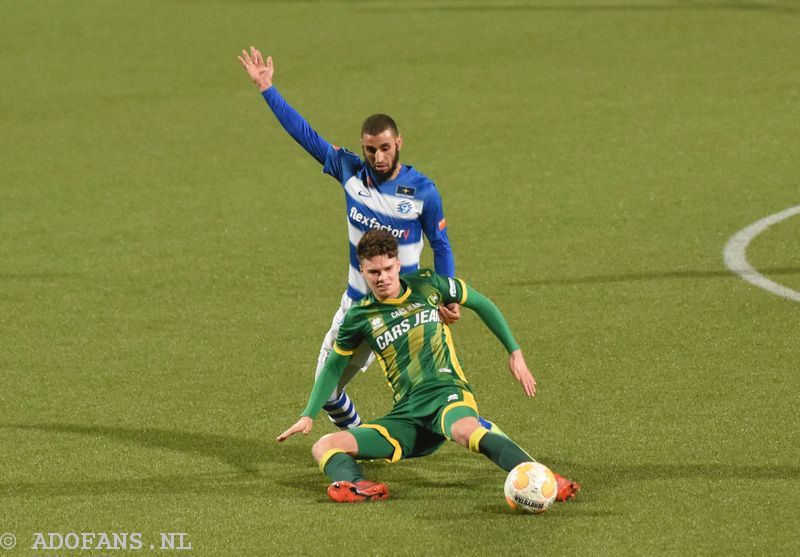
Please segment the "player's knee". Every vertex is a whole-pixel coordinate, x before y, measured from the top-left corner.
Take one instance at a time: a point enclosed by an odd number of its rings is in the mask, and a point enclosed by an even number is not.
[[[312,456],[314,457],[315,461],[319,462],[326,452],[333,448],[332,439],[333,434],[327,434],[320,438],[312,447]]]
[[[465,417],[456,421],[451,427],[451,436],[454,441],[462,446],[469,447],[469,440],[474,431],[480,427],[480,425],[477,419],[473,417]]]
[[[349,454],[353,454],[357,453],[357,444],[354,437],[348,432],[337,432],[322,436],[312,447],[312,455],[318,463],[327,452],[333,449],[337,449]]]

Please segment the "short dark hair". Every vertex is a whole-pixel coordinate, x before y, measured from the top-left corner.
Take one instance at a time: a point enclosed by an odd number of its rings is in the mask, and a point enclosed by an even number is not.
[[[382,255],[392,258],[397,257],[398,251],[398,245],[397,241],[388,230],[371,229],[362,236],[357,247],[357,254],[359,261]]]
[[[388,129],[392,131],[393,135],[397,136],[399,133],[396,123],[391,117],[385,114],[380,113],[369,116],[363,123],[361,133],[363,135],[378,135]]]

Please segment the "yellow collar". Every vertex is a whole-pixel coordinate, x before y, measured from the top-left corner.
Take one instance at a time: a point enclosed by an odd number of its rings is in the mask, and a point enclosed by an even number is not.
[[[401,285],[405,285],[405,291],[400,297],[396,298],[389,298],[382,300],[378,300],[382,303],[392,304],[395,305],[399,304],[404,303],[411,294],[411,290],[410,286],[405,283],[401,280]]]

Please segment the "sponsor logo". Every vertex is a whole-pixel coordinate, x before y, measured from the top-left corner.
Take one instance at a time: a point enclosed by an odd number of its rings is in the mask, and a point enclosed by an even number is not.
[[[435,292],[428,296],[427,300],[430,305],[437,306],[439,305],[441,301],[441,297],[439,293]]]
[[[394,319],[406,315],[412,311],[425,306],[421,302],[416,302],[410,305],[400,308],[394,311],[390,314],[390,318]]]
[[[393,237],[398,238],[408,239],[410,233],[410,229],[398,229],[386,224],[382,224],[379,220],[374,217],[367,217],[357,210],[356,207],[351,207],[349,218],[354,222],[358,224],[363,228],[368,228],[385,230],[391,233]]]
[[[401,185],[396,187],[396,195],[406,197],[413,198],[415,194],[416,188],[404,185]]]
[[[448,278],[449,286],[449,293],[451,297],[455,298],[457,294],[457,289],[456,284],[453,278]]]
[[[381,351],[393,343],[414,328],[432,322],[440,322],[440,318],[437,309],[424,310],[417,313],[386,329],[386,331],[375,337],[375,341]]]
[[[459,395],[454,393],[454,394],[449,395],[447,399],[448,402],[455,401],[459,399]]]
[[[399,203],[396,208],[399,214],[404,215],[408,215],[414,208],[414,204],[409,201],[404,200]]]
[[[452,374],[452,370],[448,368],[441,368],[437,371],[439,371],[439,373],[443,373]]]

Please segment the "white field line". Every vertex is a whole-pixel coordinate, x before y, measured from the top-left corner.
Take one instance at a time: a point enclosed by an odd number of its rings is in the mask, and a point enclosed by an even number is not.
[[[746,281],[779,296],[795,301],[800,302],[800,293],[773,281],[758,273],[748,262],[746,258],[746,250],[750,242],[759,234],[771,226],[800,213],[800,205],[799,205],[761,219],[738,232],[730,238],[725,247],[723,253],[724,260],[727,267]]]

